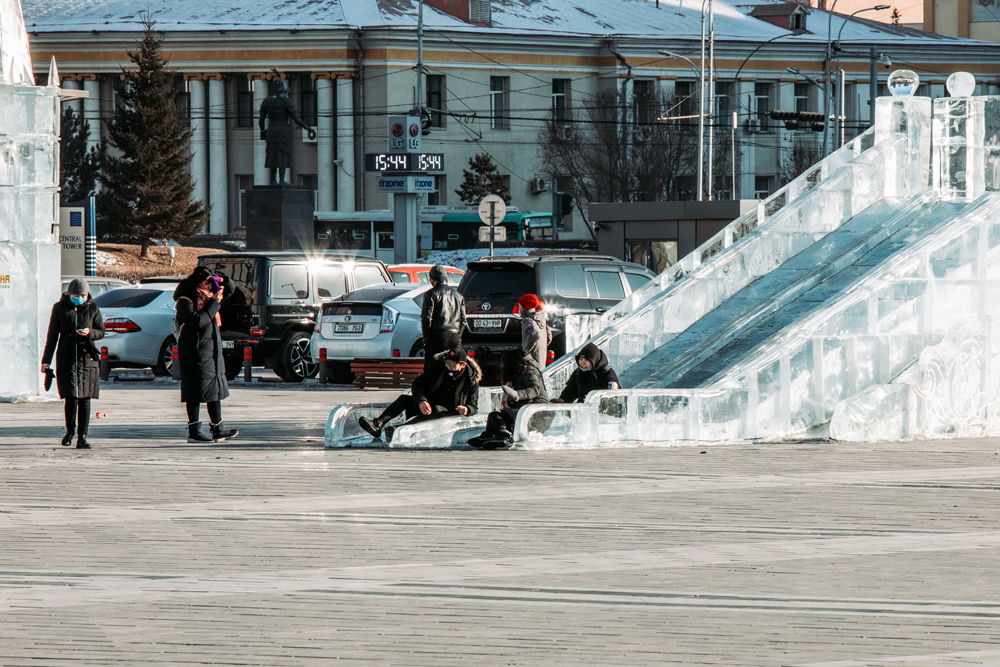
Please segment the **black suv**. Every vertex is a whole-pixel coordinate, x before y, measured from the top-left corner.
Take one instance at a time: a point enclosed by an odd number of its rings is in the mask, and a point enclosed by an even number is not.
[[[319,369],[310,356],[310,338],[322,303],[364,286],[393,282],[384,264],[376,259],[321,252],[264,251],[205,254],[199,257],[198,264],[234,283],[235,291],[223,304],[220,312],[222,324],[221,328],[227,377],[234,378],[243,366],[243,346],[250,345],[253,350],[253,365],[272,368],[285,381],[298,382],[315,375]]]
[[[519,348],[521,344],[520,317],[511,313],[521,295],[535,293],[544,304],[553,338],[550,348],[557,358],[566,353],[565,320],[566,314],[598,314],[606,311],[654,277],[647,268],[612,257],[596,255],[546,255],[534,257],[499,256],[470,262],[458,290],[465,298],[468,323],[462,338],[464,346],[475,351],[486,362],[507,350]]]

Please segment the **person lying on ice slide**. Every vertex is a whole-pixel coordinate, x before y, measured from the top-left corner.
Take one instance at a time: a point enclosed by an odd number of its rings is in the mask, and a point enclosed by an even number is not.
[[[436,354],[423,373],[414,380],[410,395],[401,395],[373,420],[359,418],[360,427],[375,438],[381,437],[383,427],[395,417],[405,412],[408,424],[451,416],[474,416],[478,409],[478,391],[482,373],[475,361],[459,346]],[[387,433],[389,441],[392,433]]]

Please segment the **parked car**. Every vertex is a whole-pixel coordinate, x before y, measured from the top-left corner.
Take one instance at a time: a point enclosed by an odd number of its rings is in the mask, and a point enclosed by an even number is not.
[[[544,303],[553,340],[549,347],[556,359],[566,353],[565,322],[568,314],[598,314],[606,311],[654,277],[653,273],[644,267],[608,256],[590,255],[548,255],[532,257],[510,256],[486,257],[468,264],[468,269],[458,289],[465,299],[468,323],[463,336],[463,346],[474,351],[486,366],[504,351],[521,347],[520,317],[512,312],[517,301],[524,294],[534,293]]]
[[[199,264],[232,283],[235,289],[233,295],[223,303],[221,310],[221,327],[227,376],[235,377],[243,365],[243,348],[249,345],[253,351],[253,364],[273,369],[286,382],[299,382],[316,374],[318,369],[310,353],[310,340],[322,303],[365,286],[392,283],[384,263],[374,259],[333,253],[282,251],[242,251],[238,252],[205,254],[199,257]]]
[[[423,357],[423,345],[420,327],[420,314],[424,295],[431,287],[429,283],[409,283],[366,287],[324,304],[311,340],[312,363],[319,363],[319,349],[326,349],[330,367],[330,377],[337,383],[353,382],[353,375],[350,370],[350,361],[359,357],[389,358],[394,357]]]
[[[93,298],[100,308],[105,322],[105,337],[97,343],[99,347],[108,347],[109,367],[141,368],[150,367],[156,376],[164,376],[170,373],[172,357],[171,349],[175,341],[173,334],[174,304],[173,297],[174,285],[153,285],[149,286],[130,286],[111,290]]]
[[[94,298],[112,289],[132,286],[129,282],[119,279],[107,277],[93,276],[80,276],[70,275],[68,276],[62,276],[62,292],[65,293],[71,281],[79,278],[87,281],[90,287],[90,293]]]
[[[398,264],[396,265],[389,265],[387,268],[394,282],[399,283],[429,283],[429,272],[433,265],[427,264]],[[455,285],[459,284],[465,272],[455,267],[445,266],[446,272],[449,279],[449,283]]]

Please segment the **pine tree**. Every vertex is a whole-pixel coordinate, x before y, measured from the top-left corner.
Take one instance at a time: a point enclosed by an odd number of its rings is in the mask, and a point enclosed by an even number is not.
[[[96,183],[100,171],[103,147],[91,146],[88,151],[88,142],[90,135],[89,123],[73,111],[72,106],[68,105],[62,114],[60,140],[60,174],[61,198],[63,202],[74,202],[82,200],[94,194]]]
[[[193,186],[189,171],[190,162],[189,143],[192,132],[181,120],[174,102],[173,73],[161,52],[163,37],[154,31],[154,23],[147,14],[143,19],[144,31],[137,50],[125,52],[136,68],[122,68],[124,81],[116,111],[108,124],[107,133],[110,145],[115,151],[106,157],[101,181],[105,187],[100,198],[101,210],[113,232],[136,239],[142,243],[141,257],[149,257],[150,239],[180,240],[195,234],[207,223],[209,210],[201,200],[192,201]]]
[[[493,193],[503,198],[505,203],[510,204],[510,194],[504,186],[504,179],[488,153],[482,153],[470,158],[469,162],[471,170],[463,170],[464,179],[459,189],[454,191],[464,204],[471,205],[478,205],[482,198]]]

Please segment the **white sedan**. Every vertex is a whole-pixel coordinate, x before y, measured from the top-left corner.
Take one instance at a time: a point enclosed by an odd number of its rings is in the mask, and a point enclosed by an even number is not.
[[[96,343],[98,347],[107,347],[110,367],[151,368],[156,376],[169,375],[172,359],[174,307],[173,293],[176,284],[157,283],[111,290],[94,298],[105,321],[105,337]]]

